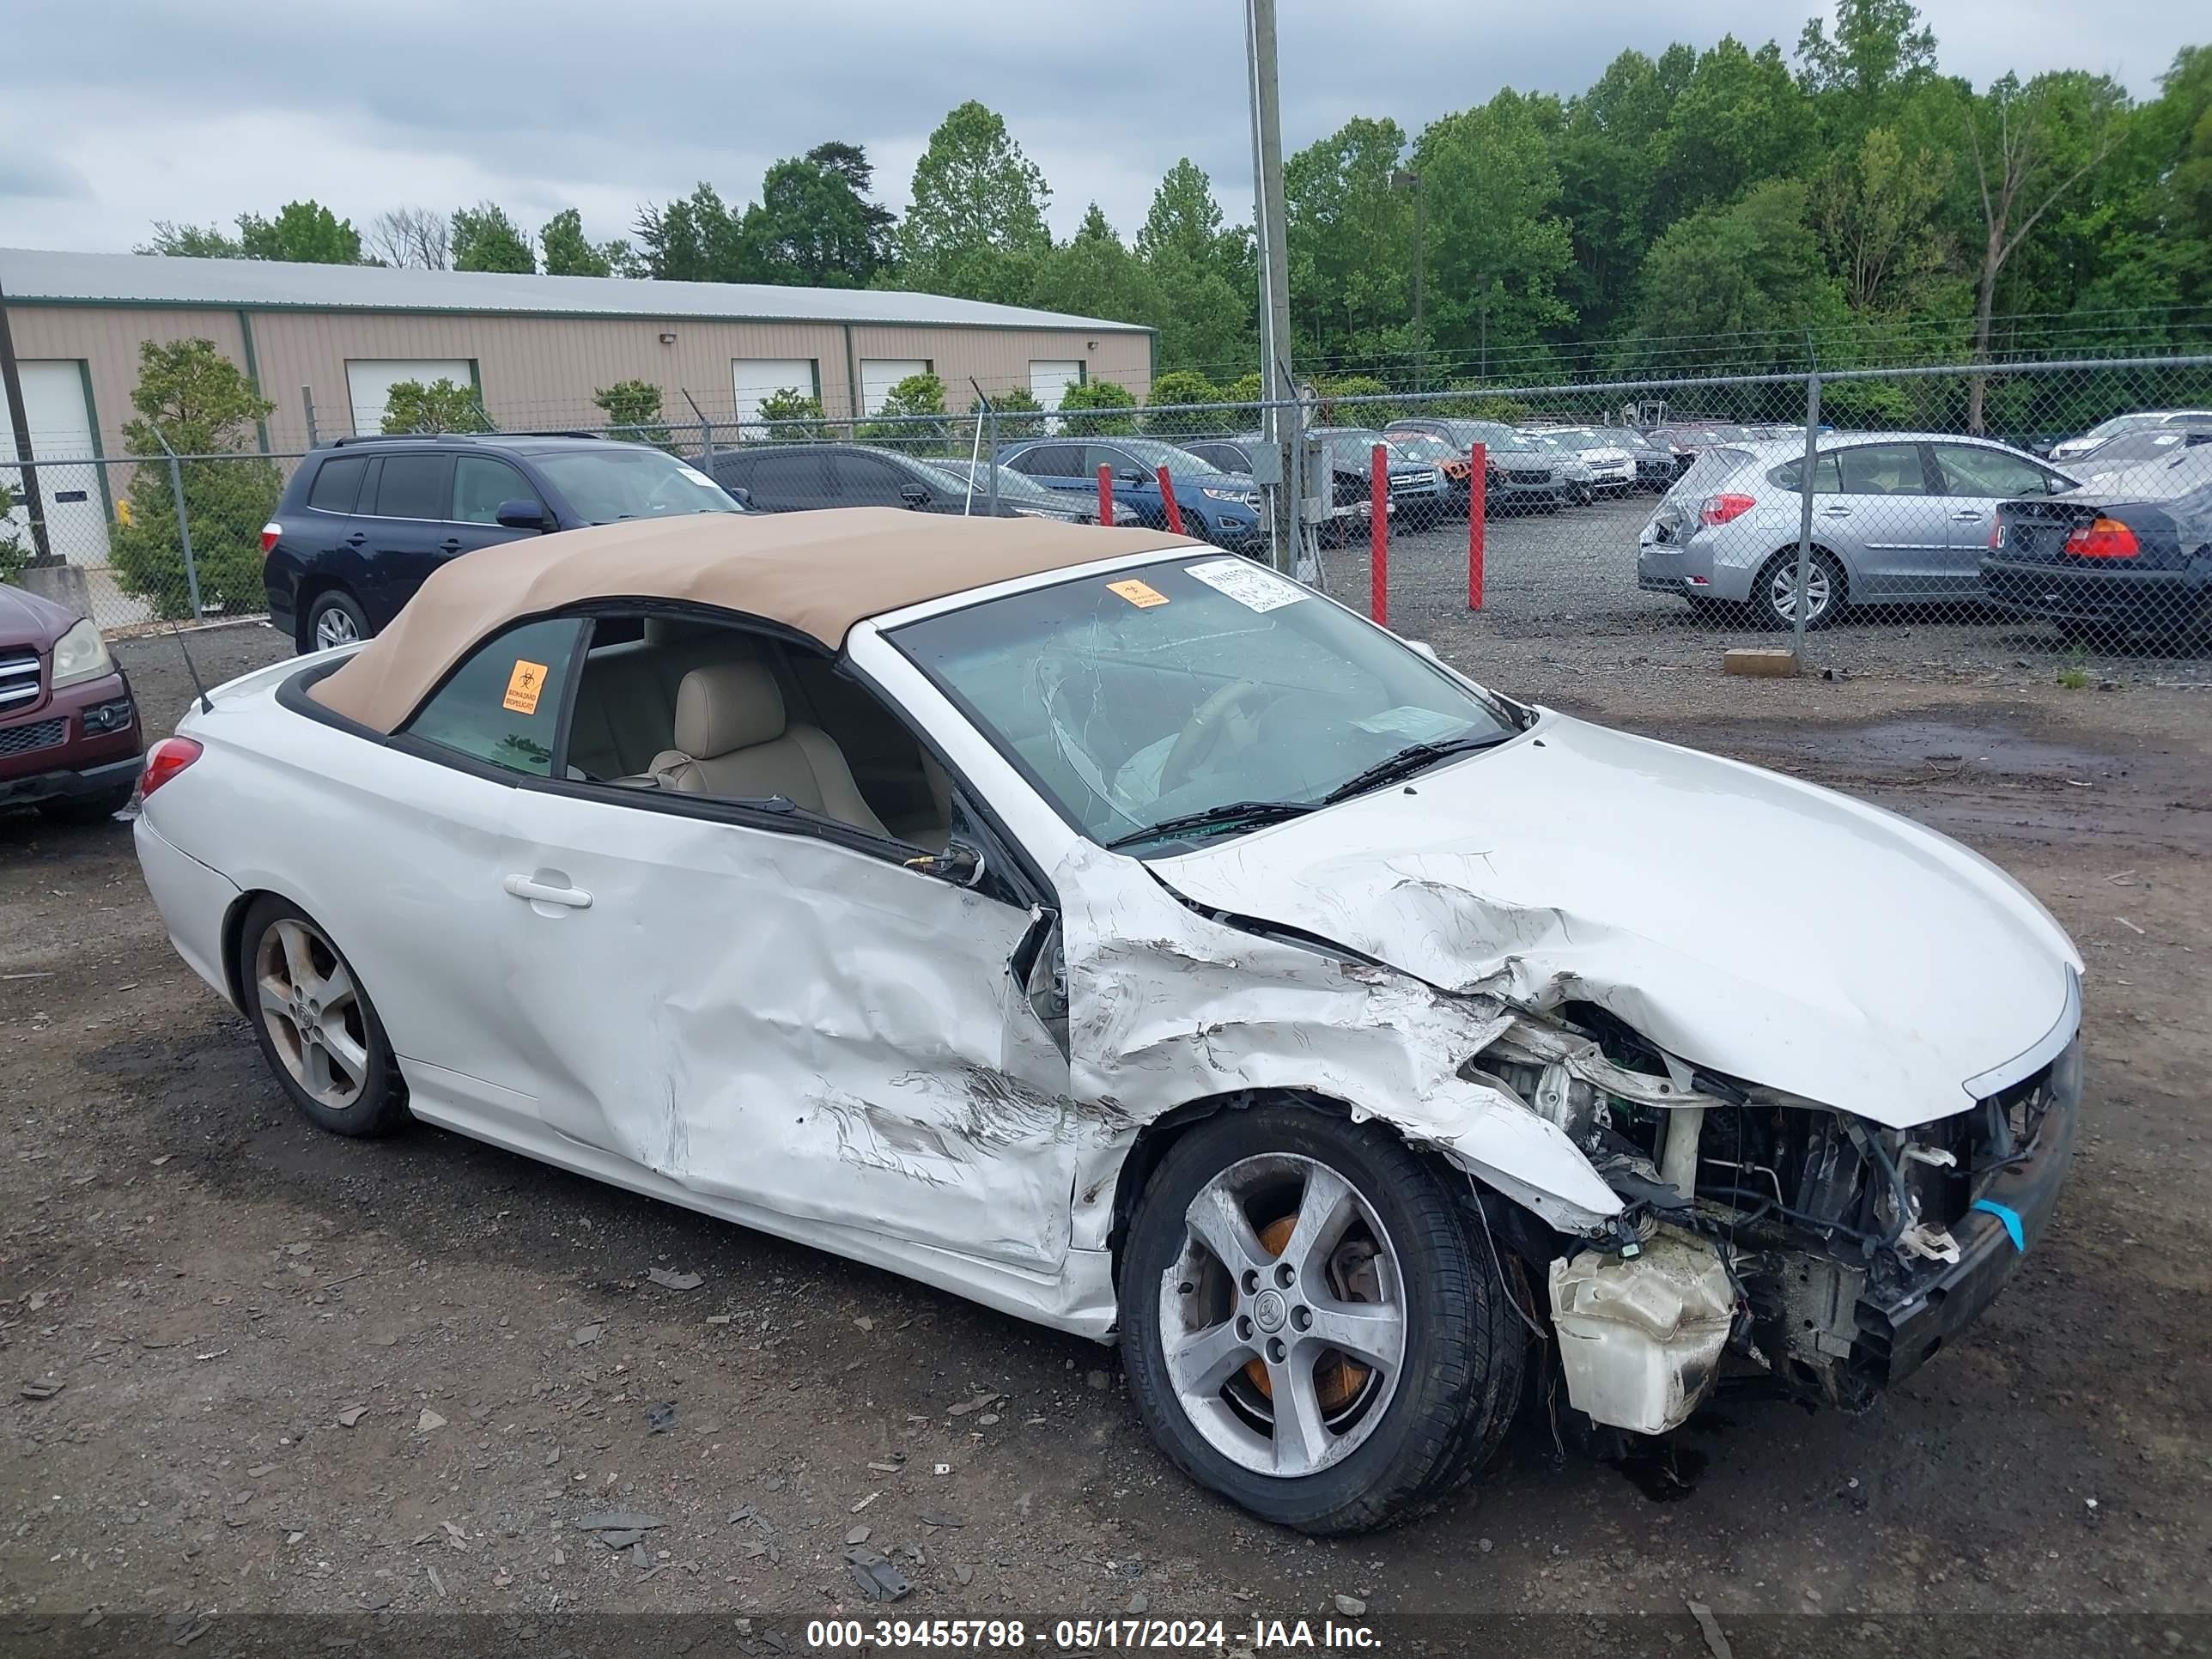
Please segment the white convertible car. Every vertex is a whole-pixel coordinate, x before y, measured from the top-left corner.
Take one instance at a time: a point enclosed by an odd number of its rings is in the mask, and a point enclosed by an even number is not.
[[[149,884],[182,956],[249,1018],[279,1085],[315,1123],[362,1135],[423,1120],[667,1200],[838,1252],[1121,1348],[1140,1413],[1182,1468],[1262,1516],[1317,1533],[1372,1528],[1431,1504],[1497,1445],[1527,1382],[1557,1384],[1582,1421],[1645,1436],[1680,1425],[1724,1376],[1853,1407],[1921,1363],[1989,1304],[2054,1208],[2078,1111],[2079,957],[2048,913],[1985,860],[1913,823],[1786,778],[1599,727],[1487,691],[1342,607],[1248,562],[1164,533],[861,510],[621,524],[494,548],[445,566],[380,638],[241,678],[202,700],[149,757],[137,844]]]

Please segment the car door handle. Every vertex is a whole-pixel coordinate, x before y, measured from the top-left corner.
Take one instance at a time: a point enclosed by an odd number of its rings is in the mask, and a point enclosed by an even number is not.
[[[1980,510],[1967,508],[1954,511],[1951,516],[1954,521],[1961,522],[1979,522],[1984,515]]]
[[[464,544],[459,537],[449,537],[438,544],[440,550],[448,553],[455,553],[460,550]]]
[[[345,544],[354,547],[358,547],[365,544],[368,538],[365,532],[356,532],[343,538]]]
[[[1844,507],[1825,507],[1818,509],[1819,516],[1832,518],[1845,518],[1851,515],[1851,509]]]
[[[592,895],[581,890],[544,883],[522,874],[510,874],[504,878],[502,887],[507,894],[534,903],[547,903],[574,908],[589,908],[592,902]]]

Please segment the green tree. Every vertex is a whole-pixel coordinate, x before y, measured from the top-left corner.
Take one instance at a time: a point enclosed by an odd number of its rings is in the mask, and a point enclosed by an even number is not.
[[[1178,405],[1216,405],[1224,401],[1222,389],[1200,371],[1176,368],[1159,374],[1152,380],[1144,429],[1147,434],[1172,438],[1215,434],[1235,430],[1237,417],[1232,410],[1206,408],[1158,414],[1150,412],[1152,408],[1173,409]]]
[[[996,442],[1002,444],[1042,434],[1045,428],[1042,406],[1028,386],[1012,385],[986,395],[996,416],[994,428]]]
[[[662,390],[652,382],[632,378],[595,391],[592,401],[606,416],[610,426],[618,429],[611,434],[623,441],[652,445],[675,453],[678,449],[664,422]]]
[[[731,210],[711,185],[701,182],[691,195],[658,209],[649,204],[641,208],[635,226],[638,254],[642,274],[659,279],[709,282],[750,282],[760,278],[759,263],[743,232],[743,215]]]
[[[1072,436],[1135,435],[1139,426],[1133,411],[1137,408],[1137,398],[1126,388],[1113,381],[1095,380],[1066,388],[1060,403],[1064,430]],[[1078,414],[1073,411],[1106,411]]]
[[[1618,56],[1585,94],[1568,103],[1560,131],[1550,141],[1551,155],[1561,183],[1556,211],[1571,229],[1574,258],[1560,278],[1559,295],[1587,335],[1613,333],[1632,302],[1636,275],[1650,239],[1647,224],[1662,135],[1675,94],[1657,61],[1632,50]],[[1676,48],[1677,64],[1688,49]]]
[[[1804,90],[1790,75],[1778,46],[1770,42],[1752,52],[1731,34],[1699,56],[1686,83],[1671,106],[1662,145],[1651,210],[1659,216],[1656,229],[1705,207],[1731,201],[1753,182],[1793,173],[1807,155],[1814,137],[1810,110]]]
[[[238,240],[215,226],[201,227],[163,220],[154,221],[154,235],[146,242],[132,248],[137,254],[194,258],[243,258],[248,256]]]
[[[1318,419],[1324,424],[1378,428],[1397,416],[1399,410],[1389,403],[1347,402],[1342,400],[1383,398],[1392,390],[1383,380],[1370,375],[1353,374],[1323,377],[1316,383],[1320,397]]]
[[[776,423],[768,428],[767,435],[772,440],[794,441],[824,439],[831,435],[819,398],[794,387],[775,390],[758,402],[757,416],[758,422]]]
[[[901,284],[908,289],[1005,303],[1020,303],[1027,294],[1052,243],[1043,215],[1051,195],[1041,173],[1011,137],[1000,116],[972,99],[952,110],[933,134],[913,173],[911,202],[897,234]]]
[[[381,429],[385,434],[489,432],[496,429],[483,408],[477,389],[442,377],[426,385],[417,380],[402,380],[390,386]]]
[[[924,372],[901,379],[885,395],[871,422],[861,426],[856,434],[860,441],[884,444],[915,453],[933,453],[945,447],[950,434],[942,419],[946,412],[945,384],[934,373]]]
[[[9,520],[15,505],[15,495],[3,484],[0,484],[0,583],[14,583],[18,580],[32,556],[30,548],[20,538]]]
[[[544,275],[602,276],[630,274],[633,256],[628,241],[620,238],[595,245],[585,235],[579,210],[572,207],[559,211],[541,228],[538,237]]]
[[[1096,203],[1092,203],[1072,240],[1052,249],[1041,261],[1026,302],[1040,308],[1113,321],[1150,323],[1157,305],[1146,266],[1125,247]]]
[[[868,228],[871,270],[880,270],[892,264],[896,216],[873,198],[873,166],[862,146],[831,140],[814,146],[802,159],[841,175],[860,202]]]
[[[758,268],[760,280],[789,284],[848,288],[865,287],[880,267],[878,207],[863,198],[846,169],[805,156],[778,161],[766,172],[761,202],[748,210],[743,222],[744,238]],[[866,157],[854,146],[819,147],[860,156],[858,166],[866,176]]]
[[[1575,318],[1558,289],[1574,257],[1571,234],[1556,212],[1561,185],[1532,103],[1508,89],[1480,107],[1441,118],[1422,133],[1414,155],[1426,191],[1428,229],[1426,276],[1431,335],[1448,358],[1484,365],[1489,354],[1523,350]]]
[[[139,460],[112,538],[112,562],[124,587],[147,600],[165,620],[192,615],[167,453],[216,458],[181,462],[179,468],[202,609],[236,614],[264,607],[258,532],[274,511],[282,481],[272,461],[245,453],[256,428],[275,408],[209,339],[195,338],[171,343],[142,342],[139,378],[131,397],[135,416],[122,428],[126,453]]]
[[[534,274],[538,266],[528,234],[496,204],[486,200],[474,209],[458,209],[451,217],[453,265],[456,270]]]
[[[1843,279],[1845,301],[1855,313],[1873,313],[1911,300],[1917,284],[1942,266],[1946,250],[1936,217],[1948,192],[1952,171],[1948,159],[1923,149],[1908,155],[1893,128],[1875,127],[1856,148],[1833,155],[1811,183],[1810,215],[1832,269]]]
[[[1843,315],[1842,295],[1826,270],[1818,239],[1806,221],[1806,188],[1796,181],[1778,179],[1754,185],[1736,203],[1705,209],[1670,227],[1645,260],[1631,349],[1644,364],[1688,350],[1708,361],[1726,352],[1728,368],[1744,371],[1803,367],[1805,330],[1832,325]]]
[[[349,221],[340,219],[329,209],[310,199],[285,204],[272,220],[248,212],[237,220],[243,257],[257,259],[341,264],[364,264],[361,236]]]
[[[1133,250],[1148,271],[1154,309],[1146,319],[1158,330],[1158,361],[1173,368],[1222,368],[1252,360],[1256,351],[1256,272],[1246,228],[1225,229],[1207,175],[1183,157],[1161,179]]]
[[[2055,205],[2092,175],[2109,155],[2119,135],[2127,98],[2122,89],[2106,77],[2073,71],[2039,76],[2024,85],[2010,74],[2000,78],[1970,110],[1968,139],[1984,231],[1974,317],[1973,352],[1977,362],[1987,359],[1997,283],[2007,265]],[[1966,422],[1972,431],[1982,430],[1985,380],[1978,374],[1970,380]]]
[[[1412,196],[1392,185],[1406,149],[1406,135],[1395,121],[1359,117],[1285,161],[1286,258],[1292,324],[1298,353],[1331,360],[1348,356],[1370,360],[1405,351],[1410,347],[1410,280],[1413,214]],[[1431,209],[1439,207],[1442,193],[1431,180],[1427,198]]]

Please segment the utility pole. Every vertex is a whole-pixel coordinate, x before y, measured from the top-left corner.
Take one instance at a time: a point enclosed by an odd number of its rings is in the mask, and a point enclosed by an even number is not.
[[[25,506],[33,540],[34,556],[41,563],[49,561],[52,556],[41,492],[33,460],[27,416],[3,289],[0,289],[0,382],[4,382],[4,391]]]
[[[1424,314],[1425,219],[1422,175],[1418,170],[1399,169],[1393,172],[1393,188],[1410,188],[1413,196],[1413,231],[1412,289],[1414,331],[1414,367],[1416,394],[1425,390],[1425,333]]]
[[[1304,562],[1301,512],[1304,491],[1304,426],[1302,411],[1286,406],[1297,393],[1289,359],[1290,327],[1277,63],[1275,0],[1246,0],[1248,62],[1255,179],[1255,240],[1258,257],[1262,392],[1267,405],[1261,413],[1264,441],[1281,457],[1281,480],[1267,499],[1270,561],[1279,571],[1296,574]]]

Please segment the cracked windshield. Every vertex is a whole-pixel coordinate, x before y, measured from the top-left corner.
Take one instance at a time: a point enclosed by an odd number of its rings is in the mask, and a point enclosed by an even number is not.
[[[1070,823],[1102,844],[1170,852],[1177,841],[1230,834],[1312,810],[1501,741],[1521,726],[1507,705],[1474,691],[1405,645],[1295,583],[1240,557],[1207,555],[1106,573],[992,601],[896,629],[890,638],[952,697]]]

